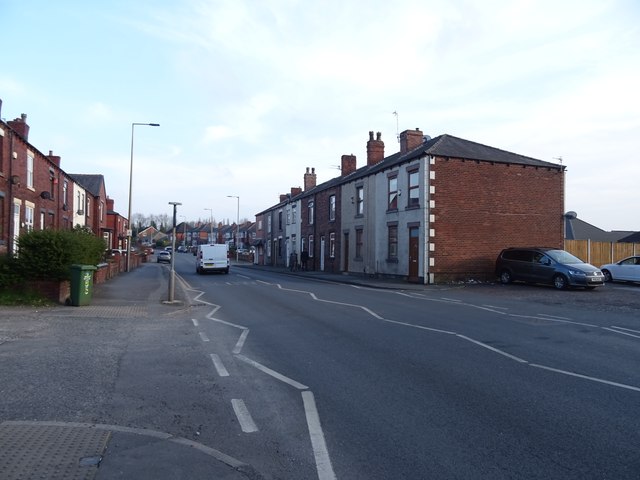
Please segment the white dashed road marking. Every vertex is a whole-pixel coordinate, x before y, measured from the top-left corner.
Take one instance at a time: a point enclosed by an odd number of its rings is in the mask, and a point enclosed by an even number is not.
[[[241,399],[231,399],[232,406],[240,425],[243,432],[246,433],[250,433],[257,432],[258,429],[249,412],[243,400]]]
[[[217,354],[210,354],[210,357],[219,376],[224,377],[229,376],[229,373],[220,358]]]

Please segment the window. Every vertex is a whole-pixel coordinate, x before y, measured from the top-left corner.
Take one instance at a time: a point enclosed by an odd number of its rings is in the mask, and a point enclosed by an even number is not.
[[[267,218],[267,232],[270,233],[271,233],[272,225],[272,219],[270,215]]]
[[[68,184],[67,180],[64,180],[63,185],[63,196],[62,201],[63,205],[65,208],[66,209],[68,205]]]
[[[258,230],[262,230],[263,228],[263,220],[261,219],[259,220],[258,221]]]
[[[289,206],[286,210],[286,224],[289,225],[291,224],[291,209]]]
[[[329,254],[330,258],[335,258],[335,233],[331,232],[329,238]]]
[[[270,258],[271,256],[271,242],[267,240],[265,243],[266,245],[266,256]]]
[[[336,207],[336,199],[335,195],[331,195],[329,198],[329,220],[331,221],[335,221]]]
[[[34,188],[34,158],[32,154],[28,153],[27,156],[27,187],[30,188]]]
[[[31,204],[26,204],[25,207],[25,226],[27,231],[29,232],[33,230],[34,228],[34,208]]]
[[[309,251],[308,249],[309,257],[312,258],[313,258],[314,254],[314,237],[313,235],[309,235],[309,240],[308,238],[309,246]]]
[[[45,227],[45,222],[46,216],[45,211],[41,211],[40,216],[40,228],[42,231]]]
[[[86,202],[86,217],[90,217],[91,209],[91,202],[90,198],[87,197]]]
[[[292,213],[291,222],[294,224],[298,223],[297,222],[296,218],[297,216],[297,211],[295,203],[293,206],[292,204]]]
[[[408,207],[419,207],[419,173],[417,169],[408,173],[409,176],[408,181]]]
[[[101,222],[104,220],[104,202],[101,201],[100,203],[99,210],[99,218]]]
[[[282,212],[283,214],[282,210],[279,210],[278,215],[278,227],[280,232],[282,229],[282,222],[283,218]]]
[[[309,201],[308,204],[308,224],[311,225],[314,223],[314,203],[313,201]]]
[[[398,229],[397,225],[388,225],[388,259],[397,259],[398,253],[398,239],[397,237]]]
[[[388,210],[397,210],[398,206],[397,203],[398,197],[397,174],[392,176],[388,177]]]
[[[356,187],[356,215],[361,216],[364,214],[364,190],[362,186],[358,186],[360,187]]]
[[[355,242],[355,257],[361,259],[363,255],[363,230],[364,229],[360,228],[355,230],[356,235],[354,236],[356,237]]]

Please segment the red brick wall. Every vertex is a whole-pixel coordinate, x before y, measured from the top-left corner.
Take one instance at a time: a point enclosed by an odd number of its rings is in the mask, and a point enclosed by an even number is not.
[[[321,238],[323,235],[325,240],[324,265],[324,271],[331,272],[339,272],[341,269],[340,258],[341,260],[341,239],[342,233],[340,228],[341,220],[340,192],[339,188],[330,188],[330,189],[322,191],[315,195],[315,229],[314,254],[310,268],[320,271],[320,260]],[[335,221],[329,221],[329,197],[335,194],[336,204]],[[335,232],[335,258],[330,258],[330,234]]]
[[[435,172],[435,177],[431,182],[436,192],[429,197],[436,205],[430,212],[436,218],[431,228],[435,229],[435,236],[429,240],[436,245],[431,255],[436,262],[429,272],[435,273],[435,282],[473,278],[482,279],[493,278],[495,260],[501,249],[512,246],[545,246],[563,248],[564,173],[557,169],[538,168],[526,166],[437,158],[431,170]]]

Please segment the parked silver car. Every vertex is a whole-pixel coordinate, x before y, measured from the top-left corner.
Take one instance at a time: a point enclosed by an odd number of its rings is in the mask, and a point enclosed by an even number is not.
[[[640,256],[631,256],[616,263],[603,265],[600,268],[604,275],[606,281],[625,281],[640,282]]]
[[[564,289],[575,286],[590,289],[604,285],[604,276],[602,271],[563,250],[550,248],[529,247],[531,248],[509,248],[502,251],[496,261],[496,273],[504,285],[515,281],[521,281],[530,283],[549,284],[558,289]]]

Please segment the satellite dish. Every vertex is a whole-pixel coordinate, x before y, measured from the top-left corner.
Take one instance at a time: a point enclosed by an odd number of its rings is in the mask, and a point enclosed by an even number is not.
[[[564,216],[568,219],[576,219],[577,217],[577,213],[574,211],[570,211],[566,213],[565,214]]]

